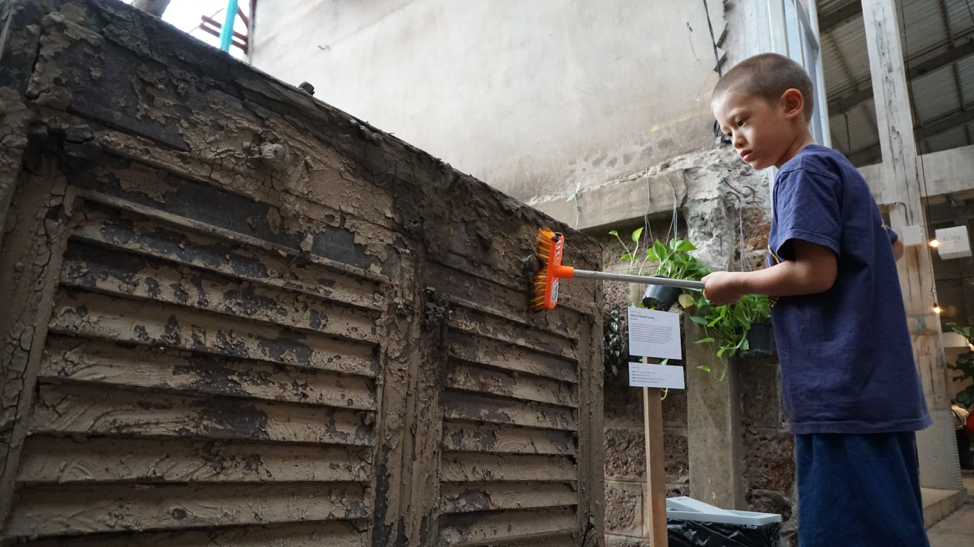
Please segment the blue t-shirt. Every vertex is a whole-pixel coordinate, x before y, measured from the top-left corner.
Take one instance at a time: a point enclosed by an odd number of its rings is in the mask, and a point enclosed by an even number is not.
[[[803,240],[831,249],[837,256],[837,278],[832,288],[820,294],[772,298],[772,321],[781,363],[781,385],[793,434],[832,433],[855,434],[922,430],[932,424],[914,360],[898,276],[891,245],[897,236],[887,228],[864,179],[845,157],[829,147],[809,145],[782,166],[776,178],[773,193],[774,210],[769,237],[769,264],[794,259],[794,239]]]

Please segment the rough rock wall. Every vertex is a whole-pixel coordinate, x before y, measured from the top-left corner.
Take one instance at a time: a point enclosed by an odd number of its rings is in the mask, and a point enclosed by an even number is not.
[[[775,357],[763,361],[739,363],[737,368],[742,380],[741,414],[744,455],[745,500],[748,504],[747,510],[781,514],[783,519],[782,545],[786,547],[797,547],[797,489],[794,453],[794,438],[789,432],[781,397],[779,377],[779,365]]]
[[[600,268],[600,245],[387,134],[282,84],[128,6],[105,0],[23,0],[0,2],[0,221],[0,292],[7,299],[0,316],[0,542],[46,546],[231,545],[602,545],[601,366],[601,292],[593,282],[566,283],[559,308],[543,315],[527,312],[536,232],[545,223],[569,233],[568,262],[590,269]]]

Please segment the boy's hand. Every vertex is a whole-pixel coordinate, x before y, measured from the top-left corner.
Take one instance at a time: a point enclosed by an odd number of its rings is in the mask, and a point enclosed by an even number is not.
[[[745,293],[743,286],[739,281],[739,277],[736,273],[730,272],[714,272],[702,278],[705,283],[704,296],[714,304],[718,305],[731,304],[735,303],[740,300]]]

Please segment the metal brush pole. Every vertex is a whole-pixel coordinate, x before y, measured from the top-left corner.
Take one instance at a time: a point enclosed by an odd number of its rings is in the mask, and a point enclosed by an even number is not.
[[[611,273],[574,269],[574,278],[589,278],[620,281],[663,286],[676,287],[685,289],[700,290],[704,289],[706,283],[699,281],[693,281],[661,277],[643,276]]]

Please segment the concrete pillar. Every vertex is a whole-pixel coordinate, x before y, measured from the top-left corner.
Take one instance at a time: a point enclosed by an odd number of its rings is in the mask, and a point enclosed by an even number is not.
[[[740,375],[727,371],[722,380],[718,379],[724,370],[724,366],[716,356],[711,345],[693,343],[706,336],[703,329],[684,315],[686,338],[687,425],[689,454],[690,494],[693,498],[724,509],[746,509],[744,491],[742,435],[740,429]],[[699,366],[708,366],[712,372],[701,370]]]
[[[925,225],[925,214],[919,177],[911,111],[895,4],[893,0],[862,0],[865,28],[883,159],[883,196],[895,196],[891,217],[892,227],[900,233],[906,225]],[[959,491],[962,485],[946,386],[946,369],[939,316],[933,312],[934,300],[934,275],[928,246],[909,247],[905,257],[898,265],[902,290],[913,344],[914,355],[920,374],[928,406],[936,424],[918,434],[921,486]]]

